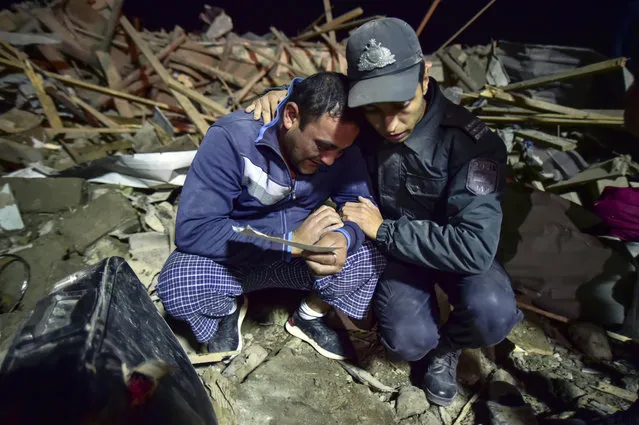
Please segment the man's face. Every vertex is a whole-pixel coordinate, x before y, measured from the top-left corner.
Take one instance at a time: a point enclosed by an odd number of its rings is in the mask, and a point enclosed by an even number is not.
[[[330,166],[343,154],[344,150],[352,145],[359,132],[359,128],[355,123],[343,121],[339,118],[334,118],[326,114],[311,122],[307,123],[303,130],[300,130],[300,120],[299,109],[295,103],[290,103],[285,106],[282,132],[280,138],[280,147],[288,163],[297,172],[303,174],[314,174],[322,164]]]
[[[390,142],[395,143],[400,143],[404,141],[408,138],[423,115],[426,107],[424,96],[427,90],[428,80],[427,77],[423,83],[417,83],[414,97],[405,102],[393,102],[377,103],[361,106],[367,120],[380,135]]]

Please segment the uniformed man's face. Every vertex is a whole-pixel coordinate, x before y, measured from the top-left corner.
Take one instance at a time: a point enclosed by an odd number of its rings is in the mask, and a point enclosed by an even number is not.
[[[322,164],[330,166],[343,154],[344,150],[352,145],[359,132],[359,128],[355,123],[332,117],[326,114],[315,120],[306,124],[303,130],[300,129],[300,118],[298,106],[294,103],[288,103],[284,109],[282,128],[279,140],[282,152],[289,166],[293,167],[294,171],[303,174],[314,174]]]
[[[414,97],[406,102],[395,102],[377,103],[363,106],[362,108],[367,120],[375,129],[380,135],[390,142],[395,143],[400,143],[406,140],[412,133],[415,127],[424,115],[426,104],[424,97],[427,90],[428,82],[427,76],[423,82],[417,84]]]

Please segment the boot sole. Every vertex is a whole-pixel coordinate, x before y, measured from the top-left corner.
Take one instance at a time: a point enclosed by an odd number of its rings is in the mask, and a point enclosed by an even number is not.
[[[426,397],[430,402],[439,406],[446,407],[450,406],[453,402],[455,398],[455,396],[452,398],[448,399],[440,397],[432,393],[427,389],[425,389]]]
[[[320,354],[330,359],[337,360],[345,360],[348,359],[344,356],[339,355],[330,352],[320,346],[310,337],[302,331],[299,327],[292,325],[291,326],[288,320],[285,325],[285,329],[292,335],[308,343]]]

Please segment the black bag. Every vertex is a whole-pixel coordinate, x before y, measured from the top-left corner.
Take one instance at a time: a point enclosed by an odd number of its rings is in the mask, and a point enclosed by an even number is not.
[[[58,284],[52,293],[41,300],[12,343],[0,370],[0,424],[129,424],[144,425],[189,424],[218,425],[208,394],[184,351],[131,268],[121,257],[110,257],[91,269],[73,275]]]

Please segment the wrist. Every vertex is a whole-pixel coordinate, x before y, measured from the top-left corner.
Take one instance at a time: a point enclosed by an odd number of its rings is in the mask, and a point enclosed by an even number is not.
[[[302,249],[298,248],[299,247],[290,246],[290,251],[291,257],[295,258],[301,256],[302,252],[303,252]],[[296,236],[295,232],[291,232],[289,235],[291,236],[287,239],[293,242],[297,242],[296,240]]]

